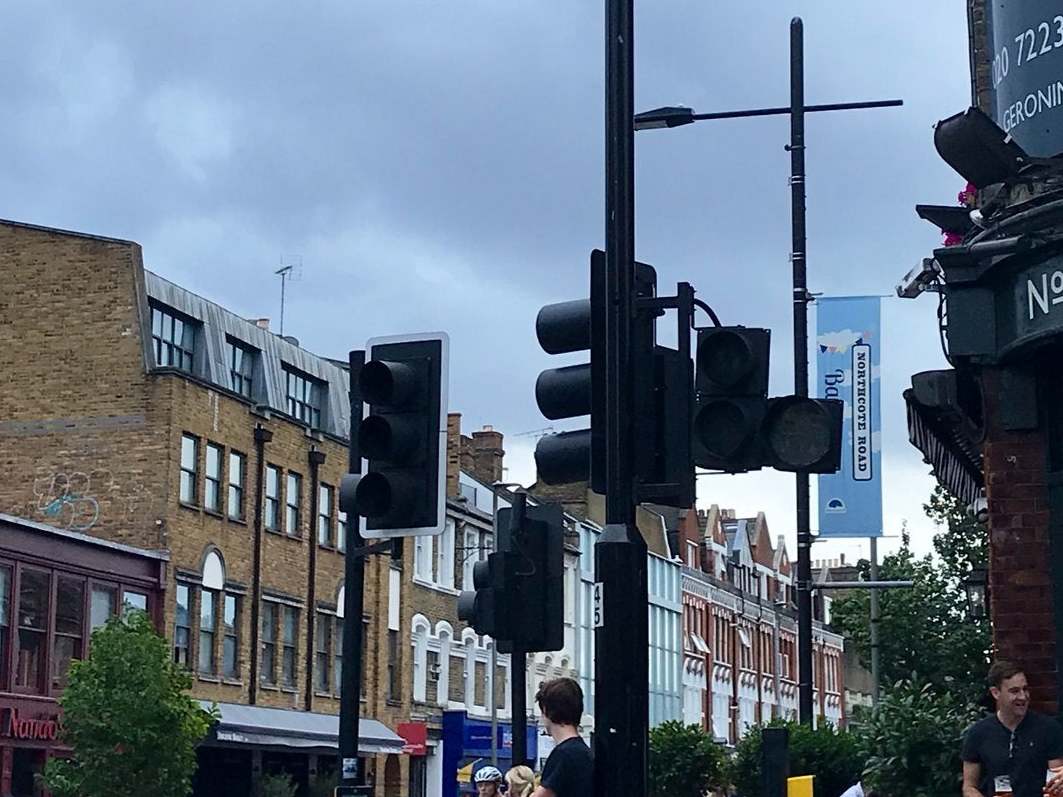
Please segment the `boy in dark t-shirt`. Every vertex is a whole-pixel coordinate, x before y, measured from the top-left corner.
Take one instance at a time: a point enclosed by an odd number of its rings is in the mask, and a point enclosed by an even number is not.
[[[542,713],[544,725],[556,745],[548,758],[543,770],[540,785],[531,797],[590,797],[593,793],[593,758],[589,748],[579,735],[578,728],[583,712],[583,695],[579,684],[571,678],[560,678],[543,682],[536,695],[536,701]]]

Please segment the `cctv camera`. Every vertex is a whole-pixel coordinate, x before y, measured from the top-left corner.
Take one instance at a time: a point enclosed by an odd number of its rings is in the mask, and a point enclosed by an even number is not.
[[[901,298],[914,299],[924,292],[937,290],[935,284],[942,274],[941,267],[934,258],[923,258],[921,263],[908,272],[896,288],[897,295]]]

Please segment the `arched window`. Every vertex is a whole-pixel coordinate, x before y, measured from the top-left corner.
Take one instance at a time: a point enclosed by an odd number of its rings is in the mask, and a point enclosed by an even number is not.
[[[439,642],[438,666],[439,670],[437,682],[436,702],[440,706],[445,708],[449,702],[450,667],[453,630],[449,623],[441,620],[437,625],[436,632]]]
[[[477,647],[477,638],[475,632],[467,628],[463,633],[463,644],[465,652],[464,677],[464,701],[466,706],[474,706],[475,696],[475,682]]]
[[[203,561],[202,572],[202,584],[205,589],[218,590],[224,589],[225,575],[225,571],[224,564],[219,551],[215,548],[210,548],[206,554]]]
[[[412,623],[413,669],[413,700],[422,702],[426,702],[427,680],[427,652],[428,638],[430,631],[430,624],[424,616],[419,614],[414,616]]]

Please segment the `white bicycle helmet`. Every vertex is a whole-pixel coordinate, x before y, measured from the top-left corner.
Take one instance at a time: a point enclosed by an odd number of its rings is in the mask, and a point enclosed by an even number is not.
[[[482,783],[495,782],[500,783],[504,780],[502,773],[496,767],[488,765],[482,768],[477,771],[474,777],[474,783]]]

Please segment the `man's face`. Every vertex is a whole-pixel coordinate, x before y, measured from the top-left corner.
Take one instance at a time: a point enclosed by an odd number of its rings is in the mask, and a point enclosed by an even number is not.
[[[492,782],[484,782],[476,784],[478,797],[496,797],[498,794],[498,787],[496,783]]]
[[[1026,675],[1019,673],[1010,678],[1003,680],[1000,686],[991,688],[991,692],[999,711],[1006,712],[1014,716],[1021,717],[1027,713],[1030,695]]]

